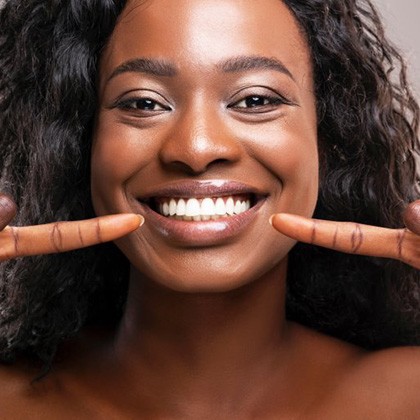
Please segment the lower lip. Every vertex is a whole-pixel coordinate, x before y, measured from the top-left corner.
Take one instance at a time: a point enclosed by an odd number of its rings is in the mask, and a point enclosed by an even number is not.
[[[266,200],[264,198],[256,203],[253,207],[241,214],[220,218],[216,220],[202,221],[185,221],[163,216],[153,210],[148,206],[137,201],[136,203],[140,206],[145,217],[145,223],[150,225],[160,234],[166,238],[176,243],[186,246],[208,246],[215,245],[238,235],[254,220],[259,210]]]

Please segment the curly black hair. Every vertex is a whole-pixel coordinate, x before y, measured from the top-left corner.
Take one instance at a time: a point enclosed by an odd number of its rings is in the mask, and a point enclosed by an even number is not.
[[[8,0],[0,11],[0,190],[13,196],[20,210],[13,224],[26,225],[62,220],[74,220],[93,216],[89,186],[89,164],[92,128],[96,105],[96,79],[99,58],[126,2],[121,0]],[[418,131],[419,111],[407,82],[404,62],[398,52],[387,40],[375,9],[369,0],[283,0],[294,14],[311,48],[317,97],[319,146],[321,159],[321,188],[315,216],[333,220],[348,220],[388,227],[401,227],[404,207],[419,196],[416,175],[415,156],[419,150]],[[124,304],[127,287],[128,263],[113,244],[56,255],[16,259],[0,264],[0,359],[11,362],[20,353],[34,356],[47,364],[51,363],[59,343],[90,322],[117,322]],[[368,348],[420,343],[420,273],[398,262],[344,254],[299,243],[290,253],[287,308],[288,317],[323,332]]]

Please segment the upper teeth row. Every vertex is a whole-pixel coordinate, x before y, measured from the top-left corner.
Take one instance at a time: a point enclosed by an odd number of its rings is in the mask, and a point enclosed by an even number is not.
[[[215,201],[211,198],[204,198],[200,200],[193,198],[186,200],[182,199],[171,199],[160,204],[159,209],[161,214],[165,216],[185,216],[189,217],[202,216],[229,216],[242,213],[246,211],[250,208],[250,201],[237,199],[235,201],[233,197],[226,198],[226,202],[223,198],[219,197]]]

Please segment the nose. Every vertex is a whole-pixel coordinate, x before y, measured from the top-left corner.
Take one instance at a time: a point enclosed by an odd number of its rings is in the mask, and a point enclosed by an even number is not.
[[[180,114],[162,145],[160,152],[160,159],[163,165],[172,169],[192,174],[200,174],[208,171],[210,167],[225,164],[234,163],[240,159],[241,151],[240,143],[229,128],[225,117],[216,110],[212,110],[204,104],[200,106],[190,106],[190,109]]]

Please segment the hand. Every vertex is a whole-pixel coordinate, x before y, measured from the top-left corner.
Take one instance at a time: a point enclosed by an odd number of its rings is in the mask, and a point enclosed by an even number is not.
[[[270,220],[273,227],[283,234],[289,237],[299,241],[316,245],[347,253],[396,259],[410,265],[415,268],[420,269],[420,199],[410,204],[404,212],[403,217],[406,228],[396,229],[377,227],[350,222],[339,222],[311,219],[295,215],[282,213],[273,215]]]
[[[67,251],[117,239],[137,229],[144,221],[143,217],[135,214],[121,214],[105,216],[87,220],[67,222],[59,222],[41,225],[24,227],[15,227],[7,226],[16,214],[16,206],[10,198],[0,194],[0,261],[23,256],[54,253]]]

